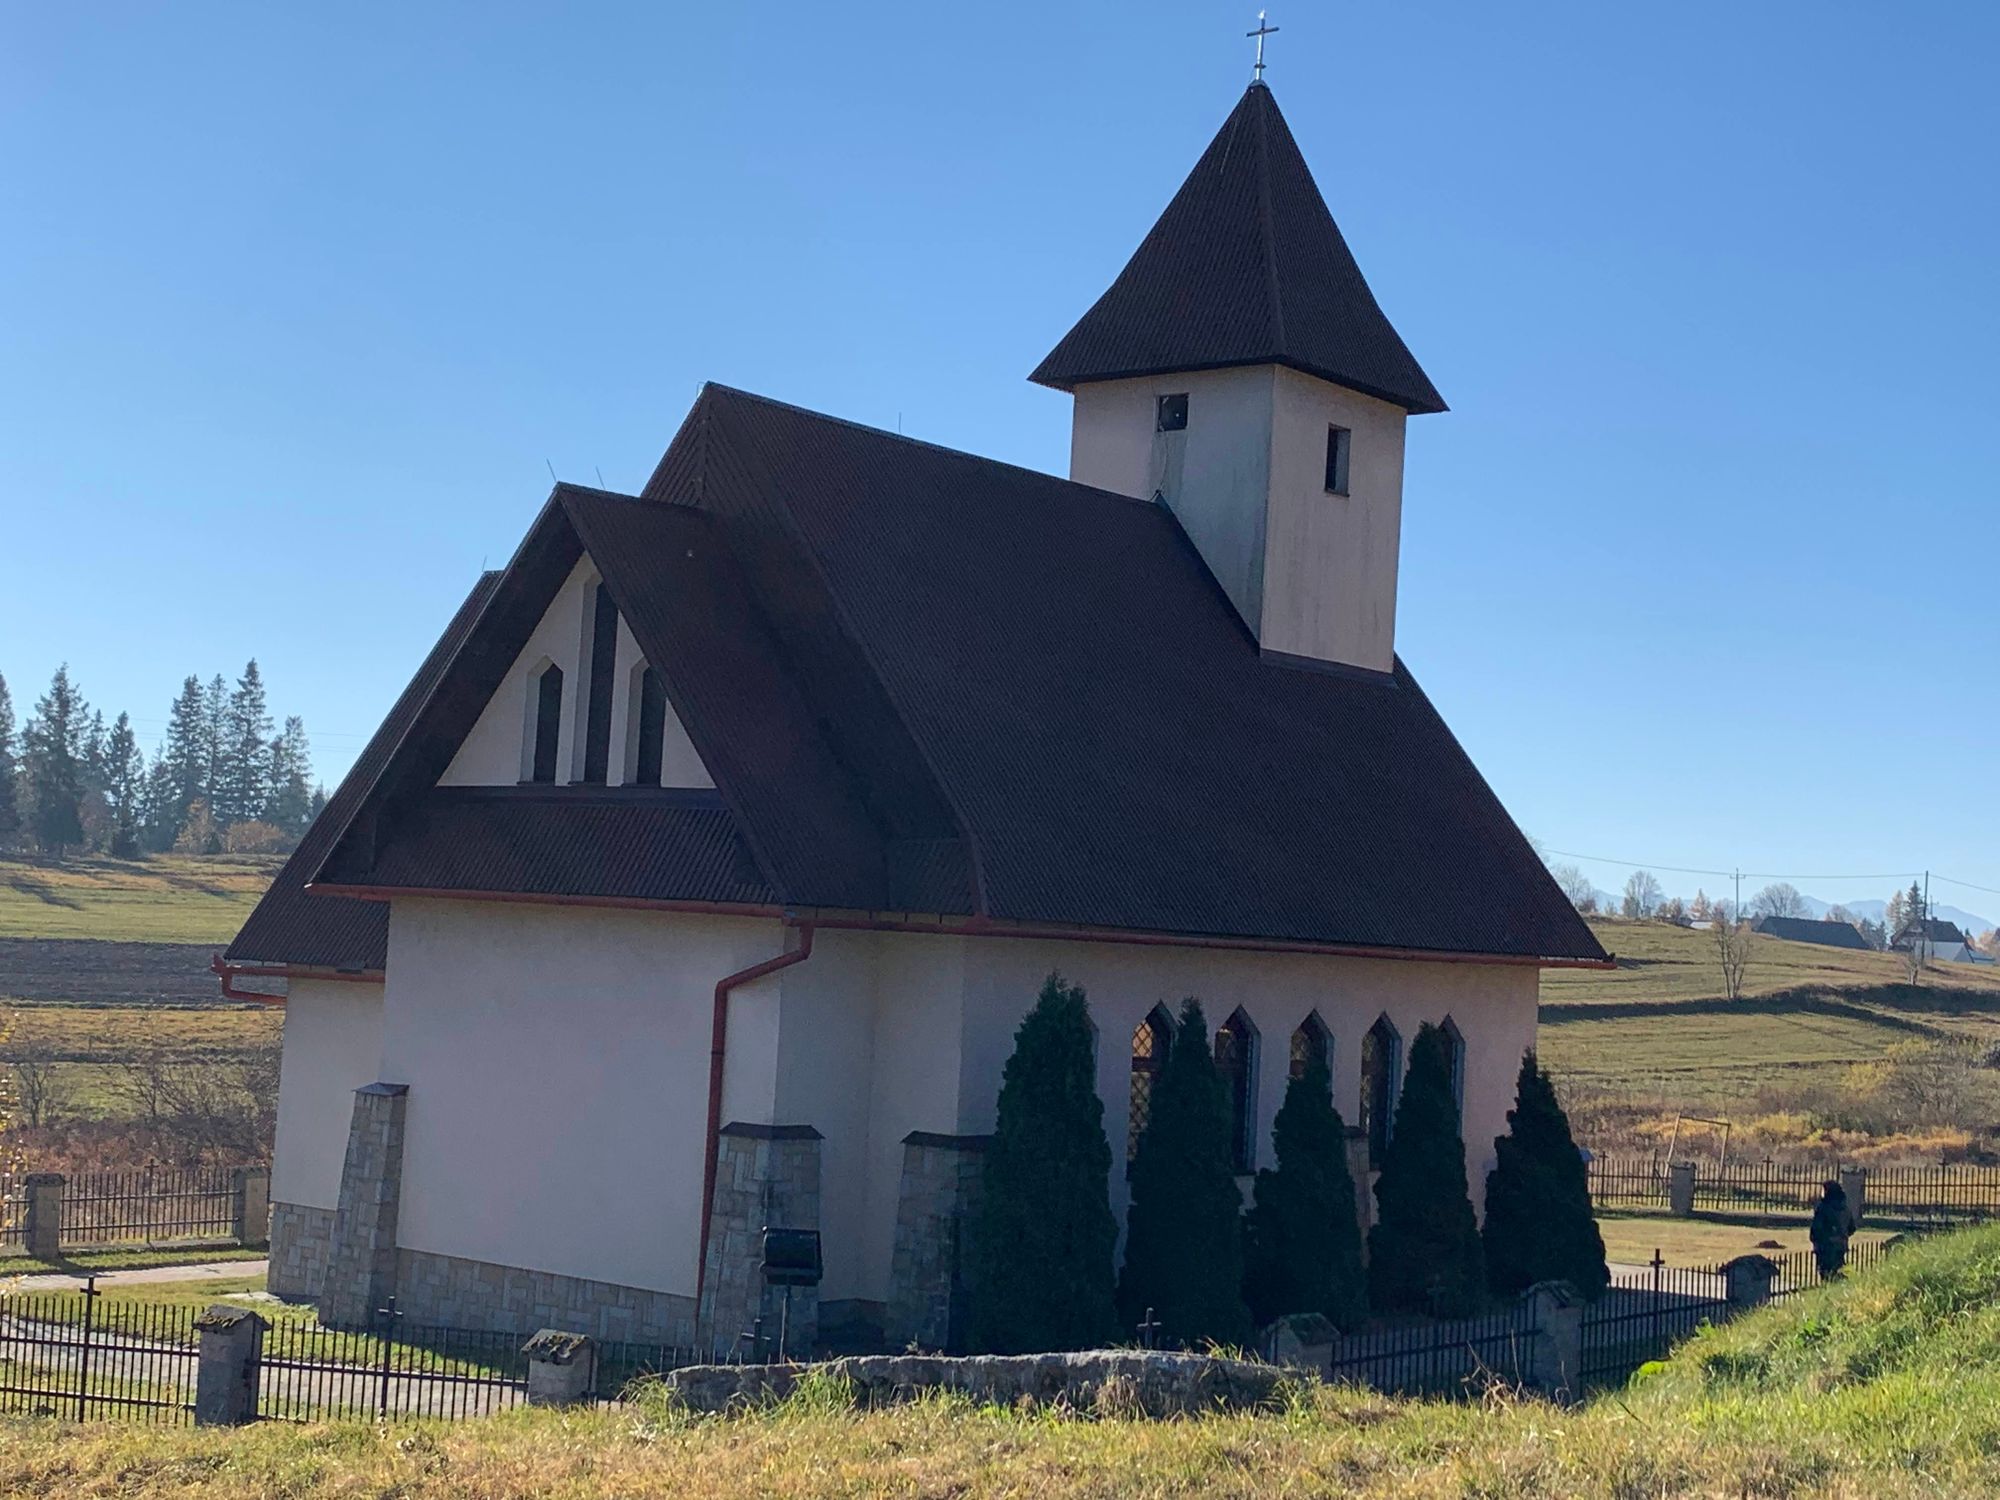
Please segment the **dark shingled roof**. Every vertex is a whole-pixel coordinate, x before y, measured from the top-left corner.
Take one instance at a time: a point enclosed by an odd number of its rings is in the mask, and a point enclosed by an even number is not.
[[[1760,933],[1784,940],[1803,942],[1832,947],[1870,951],[1870,946],[1855,927],[1847,922],[1805,918],[1766,916],[1756,921],[1755,930]]]
[[[432,649],[226,951],[229,961],[350,969],[382,969],[386,955],[388,908],[380,902],[308,895],[305,886],[360,807],[465,642],[501,580],[500,572],[487,572],[478,580]]]
[[[462,644],[451,672],[408,719],[400,747],[357,809],[342,786],[342,824],[320,878],[335,885],[701,901],[981,916],[1026,923],[1534,958],[1601,959],[1602,952],[1407,671],[1359,676],[1265,660],[1166,508],[709,386],[639,499],[559,485]],[[479,794],[435,785],[579,555],[588,550],[715,782],[715,796],[580,788]],[[241,939],[232,953],[307,960]]]
[[[1419,413],[1444,411],[1445,403],[1379,307],[1343,238],[1268,87],[1253,83],[1119,277],[1031,375],[1035,382],[1066,390],[1088,381],[1250,364],[1284,364]]]

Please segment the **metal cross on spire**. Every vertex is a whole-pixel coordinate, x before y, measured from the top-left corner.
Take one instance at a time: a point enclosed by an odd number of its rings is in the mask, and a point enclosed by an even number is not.
[[[1252,82],[1262,83],[1265,66],[1264,50],[1266,37],[1277,32],[1280,28],[1267,25],[1267,13],[1261,9],[1258,16],[1259,28],[1245,35],[1256,39],[1256,56]]]

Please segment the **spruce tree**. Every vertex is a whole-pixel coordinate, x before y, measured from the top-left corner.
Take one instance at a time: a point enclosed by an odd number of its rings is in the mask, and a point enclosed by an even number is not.
[[[296,837],[303,833],[311,818],[310,748],[300,717],[294,716],[286,718],[282,732],[271,741],[269,762],[267,798],[262,816],[289,836]]]
[[[1354,1184],[1346,1159],[1346,1127],[1332,1101],[1329,1070],[1324,1062],[1315,1058],[1290,1083],[1274,1124],[1273,1141],[1276,1166],[1258,1171],[1247,1226],[1245,1291],[1255,1322],[1261,1325],[1283,1314],[1320,1313],[1341,1327],[1354,1327],[1366,1317],[1366,1293]]]
[[[1200,1001],[1187,998],[1153,1089],[1149,1116],[1133,1166],[1125,1262],[1119,1288],[1120,1313],[1127,1328],[1135,1327],[1150,1307],[1165,1340],[1188,1347],[1209,1342],[1242,1345],[1250,1338],[1250,1319],[1242,1297],[1243,1236],[1241,1196],[1234,1179],[1231,1122],[1226,1088],[1216,1068]]]
[[[1425,1022],[1413,1043],[1391,1138],[1376,1187],[1379,1215],[1369,1237],[1369,1279],[1371,1300],[1377,1311],[1460,1316],[1474,1310],[1484,1294],[1485,1279],[1478,1225],[1469,1197],[1464,1148],[1452,1086],[1450,1044],[1442,1029]]]
[[[117,858],[134,858],[139,852],[145,785],[144,761],[131,727],[128,713],[121,711],[107,735],[105,755],[105,794],[110,806],[112,821],[110,852]]]
[[[260,817],[266,805],[270,750],[268,743],[272,726],[258,663],[251,658],[228,701],[214,796],[214,813],[222,826]]]
[[[10,695],[4,677],[0,677],[0,849],[9,848],[19,840],[22,824],[18,792],[18,768],[15,743],[15,717]]]
[[[65,664],[58,667],[47,693],[36,704],[35,713],[23,729],[23,768],[31,811],[31,826],[38,848],[59,857],[82,843],[81,805],[85,789],[83,755],[87,725],[87,709],[70,679]]]
[[[218,672],[210,681],[202,695],[202,744],[203,772],[198,796],[205,804],[209,819],[219,821],[217,814],[219,795],[226,775],[229,693],[223,676]]]
[[[1108,1196],[1112,1159],[1095,1082],[1092,1036],[1084,991],[1051,974],[1015,1035],[1015,1048],[1004,1070],[993,1139],[984,1164],[983,1192],[970,1229],[970,1336],[974,1348],[998,1353],[1029,1353],[1099,1347],[1114,1339],[1113,1258],[1117,1231]]]
[[[172,848],[195,801],[206,798],[209,760],[207,702],[199,677],[188,675],[171,706],[163,755],[170,782],[170,796],[153,809],[154,845],[160,849]]]
[[[1508,1114],[1509,1133],[1495,1140],[1497,1166],[1488,1175],[1483,1236],[1489,1287],[1498,1294],[1516,1294],[1543,1280],[1567,1281],[1586,1297],[1594,1299],[1610,1284],[1605,1249],[1592,1211],[1585,1164],[1550,1079],[1540,1069],[1532,1048],[1524,1056],[1518,1077],[1516,1105]]]
[[[178,784],[175,769],[163,750],[158,750],[150,763],[145,777],[144,806],[141,823],[141,843],[144,850],[151,852],[165,852],[172,848],[180,826],[176,800]]]

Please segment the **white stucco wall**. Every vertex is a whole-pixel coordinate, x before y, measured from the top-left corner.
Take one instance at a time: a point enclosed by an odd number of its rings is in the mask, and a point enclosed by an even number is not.
[[[695,1287],[712,991],[717,979],[781,951],[785,935],[776,920],[398,899],[392,909],[381,1078],[410,1085],[398,1240],[403,1247],[688,1295]]]
[[[378,1079],[382,1053],[383,987],[375,984],[304,979],[291,980],[284,1021],[279,1095],[271,1189],[275,1201],[328,1209],[336,1209],[355,1090]]]
[[[1255,632],[1262,614],[1265,497],[1270,477],[1273,385],[1270,367],[1243,368],[1090,383],[1075,391],[1071,478],[1142,499],[1163,495],[1247,625]],[[1189,398],[1188,426],[1180,433],[1156,431],[1158,396],[1185,392]]]
[[[1012,1035],[1051,969],[1085,988],[1098,1032],[1099,1086],[1115,1163],[1112,1199],[1121,1216],[1127,1192],[1123,1170],[1133,1031],[1156,1003],[1176,1013],[1185,995],[1201,998],[1211,1030],[1240,1006],[1257,1028],[1255,1166],[1271,1166],[1270,1130],[1288,1081],[1290,1034],[1315,1010],[1332,1035],[1335,1102],[1350,1127],[1358,1116],[1362,1038],[1379,1015],[1387,1014],[1408,1048],[1421,1023],[1452,1016],[1466,1040],[1465,1130],[1469,1179],[1476,1205],[1481,1199],[1494,1136],[1502,1133],[1522,1052],[1534,1043],[1539,975],[1534,968],[1367,960],[1321,956],[981,938],[968,958],[958,1131],[976,1133],[991,1130],[1000,1072],[1012,1048]]]
[[[1393,661],[1406,414],[1398,407],[1286,368],[1257,366],[1088,383],[1074,392],[1071,478],[1142,499],[1162,494],[1253,634],[1267,650],[1386,671]],[[1334,495],[1325,490],[1327,438],[1329,425],[1345,426],[1351,435],[1348,494]],[[1189,398],[1188,428],[1172,435],[1156,432],[1156,398],[1183,391]]]
[[[572,570],[527,643],[487,703],[438,784],[445,786],[511,786],[530,779],[532,751],[532,690],[544,664],[552,661],[564,671],[564,694],[557,758],[558,777],[567,782],[579,776],[581,731],[587,709],[588,663],[584,649],[596,572],[587,555]],[[610,725],[609,785],[629,782],[637,745],[634,692],[643,655],[622,615],[619,624]],[[661,785],[676,788],[712,788],[713,782],[670,703],[665,708]]]
[[[389,979],[378,1008],[345,985],[303,986],[289,1024],[280,1117],[279,1197],[333,1207],[354,1088],[378,1078],[410,1085],[399,1241],[409,1248],[684,1294],[693,1292],[700,1225],[709,1012],[715,981],[797,943],[776,920],[398,899],[392,907]],[[1409,1045],[1421,1023],[1453,1017],[1467,1042],[1465,1111],[1468,1177],[1477,1203],[1523,1050],[1533,1043],[1539,977],[1533,968],[1383,961],[1114,944],[820,930],[811,959],[738,990],[731,1001],[724,1121],[811,1125],[820,1131],[826,1298],[886,1301],[904,1138],[911,1132],[988,1133],[1014,1032],[1051,969],[1086,987],[1098,1033],[1098,1082],[1115,1163],[1111,1199],[1122,1214],[1131,1032],[1154,1005],[1200,995],[1213,1026],[1241,1006],[1257,1031],[1256,1165],[1270,1165],[1269,1130],[1286,1088],[1291,1031],[1314,1012],[1332,1035],[1336,1102],[1350,1124],[1357,1118],[1362,1035],[1385,1012]]]
[[[1276,376],[1260,642],[1265,649],[1384,671],[1393,667],[1406,413],[1398,407],[1289,369],[1277,368]],[[1349,489],[1345,497],[1325,490],[1327,435],[1331,424],[1350,429]]]

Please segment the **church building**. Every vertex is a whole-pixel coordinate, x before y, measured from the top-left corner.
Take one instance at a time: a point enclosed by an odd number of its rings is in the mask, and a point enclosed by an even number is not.
[[[1073,402],[1070,475],[1061,479],[709,384],[637,496],[559,483],[504,569],[480,578],[218,968],[226,988],[282,977],[286,1004],[269,1286],[353,1322],[390,1298],[412,1324],[575,1331],[727,1351],[759,1314],[764,1227],[817,1230],[825,1274],[791,1313],[827,1347],[948,1345],[961,1300],[957,1245],[1015,1030],[1051,971],[1088,991],[1119,1213],[1172,1006],[1200,997],[1231,1092],[1242,1181],[1271,1161],[1270,1128],[1292,1072],[1324,1057],[1360,1162],[1383,1152],[1407,1046],[1427,1021],[1451,1037],[1475,1202],[1536,1024],[1539,970],[1606,959],[1395,650],[1405,426],[1446,405],[1373,298],[1267,86],[1252,84],[1122,272],[1031,375]]]

